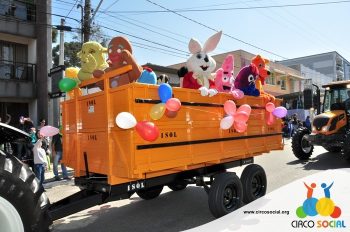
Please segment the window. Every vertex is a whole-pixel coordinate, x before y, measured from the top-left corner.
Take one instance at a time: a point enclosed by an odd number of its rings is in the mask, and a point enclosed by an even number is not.
[[[271,73],[269,77],[265,79],[266,84],[272,85],[276,85],[276,81],[274,73]]]
[[[286,90],[286,80],[285,79],[281,79],[280,81],[280,85],[282,90]]]

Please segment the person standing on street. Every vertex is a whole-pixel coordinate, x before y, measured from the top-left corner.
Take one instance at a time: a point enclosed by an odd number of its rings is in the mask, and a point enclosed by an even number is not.
[[[52,139],[52,153],[54,158],[53,159],[53,171],[55,176],[55,180],[61,180],[61,179],[58,174],[58,163],[61,161],[62,157],[62,150],[63,152],[62,145],[62,137],[61,133],[54,135]],[[68,180],[70,179],[67,172],[66,166],[62,163],[61,164],[62,174],[63,178]]]
[[[45,179],[45,171],[47,167],[46,154],[43,148],[42,147],[42,140],[40,139],[36,141],[33,148],[34,164],[34,172],[36,176],[39,180],[40,184],[42,185]]]

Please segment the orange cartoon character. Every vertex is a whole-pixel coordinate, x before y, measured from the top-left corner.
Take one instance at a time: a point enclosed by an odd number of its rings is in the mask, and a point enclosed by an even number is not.
[[[111,87],[115,87],[131,83],[136,81],[140,76],[143,70],[141,66],[137,64],[137,63],[132,54],[132,48],[130,43],[127,38],[119,36],[113,38],[110,42],[108,46],[108,59],[109,67],[104,70],[106,72],[128,65],[132,65],[132,70],[126,73],[119,76],[114,77],[111,81]]]
[[[253,58],[252,59],[251,63],[255,64],[259,71],[259,75],[256,81],[256,87],[260,92],[260,94],[270,101],[274,101],[275,99],[275,97],[265,92],[264,91],[262,85],[265,85],[265,79],[270,75],[270,71],[268,69],[266,65],[269,64],[269,60],[263,58],[259,55],[258,55]]]

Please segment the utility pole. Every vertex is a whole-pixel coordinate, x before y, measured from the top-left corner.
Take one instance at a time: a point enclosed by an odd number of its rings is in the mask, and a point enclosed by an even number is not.
[[[84,42],[88,42],[90,39],[91,26],[90,21],[91,5],[91,1],[89,0],[85,0],[84,15]]]
[[[64,65],[64,30],[63,30],[65,22],[65,19],[62,18],[61,21],[60,37],[59,54],[59,65]]]

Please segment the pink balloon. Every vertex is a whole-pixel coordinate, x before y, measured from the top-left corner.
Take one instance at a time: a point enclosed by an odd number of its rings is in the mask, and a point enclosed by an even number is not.
[[[165,115],[167,116],[165,117],[171,118],[175,118],[177,116],[177,112],[176,111],[172,111],[166,110]]]
[[[278,118],[282,118],[286,116],[287,114],[287,109],[285,107],[279,106],[280,107],[276,107],[274,111],[272,112],[274,116],[276,116]]]
[[[237,132],[241,133],[245,132],[247,128],[247,124],[245,123],[240,123],[236,121],[234,123],[234,128]]]
[[[242,105],[238,108],[237,112],[242,112],[240,111],[246,112],[249,116],[251,112],[251,108],[248,104],[244,104]]]
[[[176,112],[180,109],[181,105],[181,103],[179,99],[175,98],[171,98],[167,100],[166,105],[167,110],[171,111]]]
[[[224,110],[226,114],[230,115],[234,115],[236,111],[236,106],[235,102],[234,102],[231,100],[227,100],[224,104]]]
[[[222,120],[221,118],[220,124],[220,128],[224,130],[226,130],[232,127],[232,126],[234,122],[234,117],[232,116],[228,116],[224,117]]]
[[[242,91],[238,89],[234,89],[236,90],[232,90],[232,92],[231,92],[234,98],[237,99],[241,99],[245,96],[244,95],[243,91]]]
[[[275,106],[274,103],[270,102],[268,103],[267,103],[265,107],[266,111],[270,112],[271,113],[275,110]]]
[[[43,136],[50,137],[55,135],[59,133],[59,129],[55,127],[51,126],[47,125],[49,126],[45,126],[40,129],[40,134]]]
[[[240,111],[236,113],[235,116],[235,122],[242,123],[246,123],[248,121],[249,117],[248,113],[244,111]]]
[[[159,136],[159,130],[155,125],[154,123],[146,121],[140,121],[142,122],[138,122],[135,128],[138,133],[144,140],[149,141],[155,141]]]
[[[266,120],[267,125],[269,125],[269,126],[274,124],[275,122],[275,118],[273,114],[269,112],[268,113]]]

